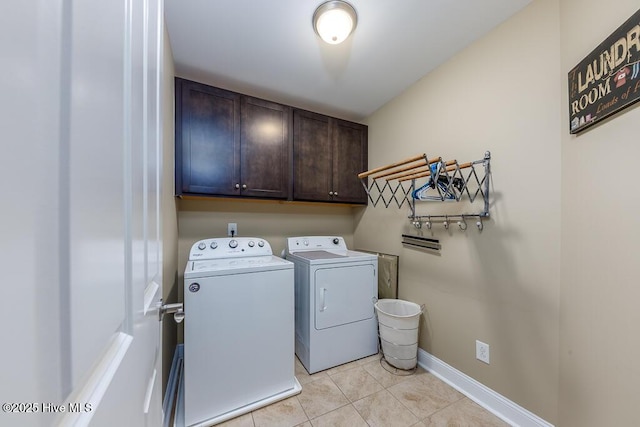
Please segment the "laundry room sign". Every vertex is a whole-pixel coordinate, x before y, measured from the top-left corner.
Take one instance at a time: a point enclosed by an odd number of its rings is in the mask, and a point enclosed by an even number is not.
[[[575,134],[623,109],[640,100],[640,9],[616,30],[584,59],[568,73],[569,102],[570,118],[570,133]]]

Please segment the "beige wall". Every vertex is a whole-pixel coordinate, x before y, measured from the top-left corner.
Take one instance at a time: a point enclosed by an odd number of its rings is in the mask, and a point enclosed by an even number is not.
[[[375,167],[419,153],[464,161],[482,159],[486,149],[492,153],[491,216],[481,233],[471,223],[466,233],[453,226],[448,232],[440,225],[421,230],[423,235],[440,239],[443,247],[441,256],[401,247],[401,233],[418,233],[406,219],[407,209],[371,207],[356,218],[355,245],[400,255],[399,297],[426,305],[425,320],[421,325],[420,347],[550,422],[558,421],[560,245],[561,113],[560,21],[558,0],[538,0],[483,38],[425,77],[369,118],[369,165]],[[487,365],[475,359],[475,339],[490,344],[491,364]],[[434,214],[445,213],[442,202],[421,202],[418,212]],[[480,212],[483,206],[465,206],[468,212]]]
[[[634,186],[638,180],[636,160],[640,158],[639,130],[640,110],[637,105],[615,116],[606,122],[576,136],[569,136],[566,74],[640,7],[638,0],[623,0],[613,3],[604,3],[594,0],[561,0],[562,40],[562,93],[562,254],[560,340],[560,407],[559,426],[623,426],[638,425],[638,406],[640,399],[640,253],[638,246],[640,240],[640,196]]]
[[[196,241],[205,238],[227,236],[227,224],[231,222],[238,224],[238,236],[262,237],[270,243],[274,254],[280,255],[285,246],[285,237],[308,235],[339,235],[345,238],[347,245],[353,244],[353,220],[352,209],[362,209],[341,205],[317,204],[301,204],[281,202],[257,201],[236,201],[229,199],[199,199],[179,200],[179,266],[186,265],[189,250]]]
[[[163,262],[163,301],[169,303],[178,302],[178,278],[177,274],[178,268],[178,242],[177,209],[174,193],[174,73],[174,64],[168,35],[165,24],[164,34],[163,59],[162,105],[163,114],[162,193],[161,203],[163,248],[162,252]],[[163,323],[163,390],[165,390],[175,347],[177,342],[176,324],[168,318]]]
[[[238,222],[240,235],[265,237],[279,254],[287,236],[307,234],[337,234],[345,236],[350,246],[400,255],[400,298],[426,304],[427,309],[421,325],[420,347],[550,422],[560,426],[636,425],[640,377],[640,321],[639,252],[635,246],[640,240],[640,198],[630,184],[637,180],[632,162],[640,156],[637,134],[640,107],[632,108],[577,137],[568,134],[567,72],[637,9],[637,0],[622,0],[614,6],[594,0],[535,0],[530,6],[417,83],[368,119],[371,168],[422,152],[463,161],[481,159],[486,150],[492,151],[492,214],[481,233],[471,225],[466,232],[436,226],[433,231],[422,230],[423,235],[439,238],[444,248],[439,256],[401,247],[402,232],[418,233],[406,219],[407,209],[377,207],[358,208],[212,200],[179,200],[178,230],[177,258],[178,284],[191,245],[200,238],[225,235],[227,222]],[[475,339],[491,344],[491,365],[475,360]],[[438,214],[442,204],[421,203],[420,212]]]

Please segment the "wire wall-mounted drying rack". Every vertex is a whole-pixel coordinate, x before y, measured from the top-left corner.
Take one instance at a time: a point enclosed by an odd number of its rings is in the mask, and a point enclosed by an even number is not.
[[[374,207],[381,203],[387,208],[394,203],[399,209],[406,203],[410,209],[409,219],[416,228],[422,228],[423,225],[430,229],[434,222],[441,222],[446,229],[455,221],[461,230],[467,230],[467,220],[475,219],[479,230],[483,230],[483,219],[489,217],[489,203],[490,167],[491,154],[488,150],[482,159],[459,164],[457,160],[445,160],[440,157],[429,157],[426,153],[357,174],[371,202]],[[416,213],[416,201],[459,202],[466,199],[472,205],[479,195],[484,205],[479,212],[429,215]]]

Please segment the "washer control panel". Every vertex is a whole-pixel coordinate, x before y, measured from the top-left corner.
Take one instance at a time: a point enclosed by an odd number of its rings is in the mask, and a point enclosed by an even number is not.
[[[290,253],[292,252],[310,250],[347,250],[347,247],[343,237],[335,236],[303,236],[301,237],[292,237],[287,239],[287,249]]]
[[[272,255],[272,251],[271,247],[267,241],[261,238],[251,237],[235,237],[233,238],[226,237],[222,238],[213,238],[201,240],[193,244],[190,251],[189,260],[195,260],[244,257]]]

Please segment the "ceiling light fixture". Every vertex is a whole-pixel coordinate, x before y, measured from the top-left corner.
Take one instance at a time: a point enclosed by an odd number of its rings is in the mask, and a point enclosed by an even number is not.
[[[313,26],[316,33],[326,42],[330,44],[338,44],[344,41],[352,32],[355,28],[357,23],[357,15],[355,9],[347,2],[340,0],[332,0],[324,3],[319,6],[314,13],[313,18]]]

